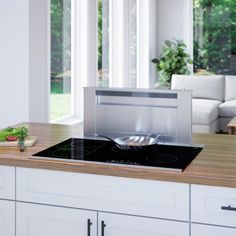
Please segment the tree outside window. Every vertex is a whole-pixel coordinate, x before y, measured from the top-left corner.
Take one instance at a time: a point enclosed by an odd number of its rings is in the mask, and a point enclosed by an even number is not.
[[[236,0],[194,0],[194,72],[202,74],[229,74],[233,75],[236,74]]]

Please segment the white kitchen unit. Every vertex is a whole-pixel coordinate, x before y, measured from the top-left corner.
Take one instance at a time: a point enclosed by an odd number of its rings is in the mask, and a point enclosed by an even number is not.
[[[188,223],[172,221],[163,220],[141,217],[130,216],[118,214],[104,213],[99,213],[98,218],[99,219],[98,228],[99,236],[110,236],[108,235],[117,236],[174,236],[189,236],[189,225]]]
[[[97,235],[97,213],[92,211],[74,209],[58,207],[41,205],[25,203],[16,203],[16,210],[17,213],[16,218],[16,228],[17,236],[53,236],[51,235],[60,236],[93,236]]]
[[[14,167],[4,166],[0,166],[0,218],[0,235],[7,236],[15,236],[15,184],[15,169]]]
[[[0,235],[3,236],[15,236],[15,202],[13,201],[4,200],[0,200]]]
[[[17,168],[17,190],[16,199],[22,201],[63,206],[118,213],[169,219],[189,221],[189,185],[187,184],[157,181],[108,176],[88,174],[75,173],[59,171],[44,170],[25,168]]]
[[[0,236],[69,236],[134,236],[205,236],[236,236],[236,188],[217,187],[200,185],[187,184],[109,176],[27,168],[0,166]]]
[[[191,190],[191,194],[192,198],[191,203],[191,218],[192,222],[208,224],[220,225],[225,226],[236,227],[236,189],[232,188],[216,187],[210,186],[196,185],[192,185]]]
[[[234,228],[221,227],[217,226],[204,225],[196,224],[192,224],[191,227],[191,236],[235,236],[236,234],[236,229]]]

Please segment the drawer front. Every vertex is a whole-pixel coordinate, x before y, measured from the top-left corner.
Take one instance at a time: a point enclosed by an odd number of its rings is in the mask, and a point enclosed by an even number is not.
[[[191,227],[191,236],[235,236],[236,234],[236,229],[224,227],[214,226],[202,225],[196,224],[192,224]]]
[[[15,167],[5,166],[0,166],[0,198],[4,199],[8,199],[13,200],[15,199]]]
[[[236,189],[230,188],[218,187],[206,186],[196,185],[192,185],[191,204],[192,211],[191,212],[191,216],[192,222],[196,222],[213,224],[220,225],[236,227]]]
[[[17,168],[17,200],[24,201],[81,208],[113,212],[124,213],[143,216],[148,216],[182,220],[189,221],[189,184],[182,184],[158,181],[154,181],[97,175],[74,173],[23,168]]]

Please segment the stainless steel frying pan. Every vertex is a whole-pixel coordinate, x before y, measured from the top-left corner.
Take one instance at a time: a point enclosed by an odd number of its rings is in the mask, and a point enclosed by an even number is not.
[[[112,142],[119,148],[123,150],[140,150],[145,149],[152,148],[158,144],[158,140],[160,137],[160,135],[158,134],[144,135],[136,135],[120,137],[113,139],[109,137],[103,135],[97,134],[94,135],[97,137],[101,137],[111,141]]]

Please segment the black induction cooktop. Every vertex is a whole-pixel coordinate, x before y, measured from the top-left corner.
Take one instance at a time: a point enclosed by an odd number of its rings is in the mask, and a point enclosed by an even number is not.
[[[162,168],[166,168],[172,170],[179,171],[183,171],[190,163],[200,152],[203,149],[200,147],[180,146],[164,145],[159,144],[153,145],[150,148],[143,150],[128,151],[119,149],[116,145],[109,141],[86,139],[71,138],[35,154],[31,157],[38,158],[46,158],[62,160],[77,161],[84,161],[100,163],[108,163],[116,165],[127,165],[151,167]]]

